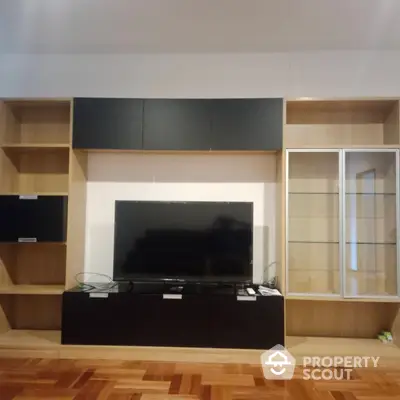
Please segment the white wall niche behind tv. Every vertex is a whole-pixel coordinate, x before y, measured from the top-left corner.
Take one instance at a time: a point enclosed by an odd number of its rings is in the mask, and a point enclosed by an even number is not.
[[[85,272],[93,272],[104,273],[112,276],[113,270],[114,224],[114,205],[116,200],[159,201],[238,201],[253,202],[254,222],[253,280],[258,283],[262,280],[264,268],[275,260],[276,154],[192,154],[153,154],[91,153],[89,157],[87,193]]]

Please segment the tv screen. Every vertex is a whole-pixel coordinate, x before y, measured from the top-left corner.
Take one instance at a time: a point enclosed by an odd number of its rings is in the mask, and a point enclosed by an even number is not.
[[[253,210],[253,204],[241,202],[159,202],[137,201],[115,201],[114,268],[114,280],[120,281],[180,279],[190,281],[235,282],[249,281],[252,279]]]

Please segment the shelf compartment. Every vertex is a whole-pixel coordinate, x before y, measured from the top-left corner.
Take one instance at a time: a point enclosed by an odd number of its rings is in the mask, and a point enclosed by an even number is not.
[[[323,100],[288,101],[286,110],[287,122],[284,134],[284,143],[287,148],[328,147],[346,147],[357,146],[361,147],[376,146],[391,146],[400,144],[399,117],[399,102],[395,100],[337,100],[333,101]]]
[[[4,112],[4,131],[1,140],[2,144],[46,144],[64,144],[68,145],[70,142],[70,113],[71,105],[70,101],[57,101],[53,100],[37,101],[19,101],[5,101],[2,105]]]
[[[40,295],[0,294],[0,331],[5,332],[13,329],[34,330],[59,330],[61,327],[61,312],[62,296],[58,295]]]
[[[0,293],[4,293],[10,291],[10,293],[20,293],[57,294],[61,293],[65,285],[66,265],[66,246],[58,243],[0,243]]]
[[[349,338],[359,338],[374,339],[383,330],[387,330],[392,331],[397,316],[399,311],[399,303],[393,302],[355,301],[345,299],[341,301],[290,300],[286,302],[286,331],[288,336],[328,337]]]
[[[66,147],[47,148],[49,147],[38,148],[32,151],[17,147],[15,148],[0,149],[0,163],[4,172],[4,178],[0,183],[0,193],[5,194],[17,193],[20,194],[31,194],[64,193],[68,192],[69,154],[69,149]]]

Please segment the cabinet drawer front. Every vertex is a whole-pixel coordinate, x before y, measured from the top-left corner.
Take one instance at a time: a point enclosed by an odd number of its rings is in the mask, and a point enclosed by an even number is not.
[[[68,200],[67,196],[31,196],[27,197],[11,196],[0,196],[0,219],[2,223],[0,227],[0,242],[16,242],[25,243],[48,242],[62,242],[66,241],[67,210]]]
[[[278,150],[282,149],[283,123],[283,99],[227,99],[225,100],[214,100],[212,107],[212,150]]]
[[[139,99],[101,99],[79,98],[74,100],[73,135],[73,148],[92,149],[142,149],[142,131],[143,109],[143,101]]]
[[[35,238],[39,242],[61,242],[66,241],[67,201],[67,196],[39,196],[37,200],[19,200],[19,238]]]
[[[12,196],[4,195],[0,197],[0,222],[1,220],[0,229],[0,242],[17,242],[19,237],[18,226],[18,212],[19,196]]]
[[[149,150],[210,150],[211,146],[210,138],[211,132],[211,116],[210,101],[193,99],[177,100],[152,99],[144,101],[144,118],[143,131],[144,149]]]

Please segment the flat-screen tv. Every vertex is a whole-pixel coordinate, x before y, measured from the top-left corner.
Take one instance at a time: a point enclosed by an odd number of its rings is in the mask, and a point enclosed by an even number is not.
[[[113,277],[114,281],[149,281],[170,280],[222,282],[243,282],[252,280],[253,229],[253,203],[247,202],[178,202],[144,201],[115,201],[115,212],[114,253]]]

